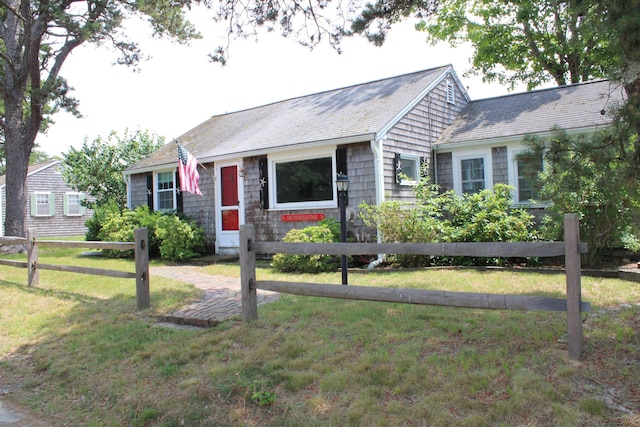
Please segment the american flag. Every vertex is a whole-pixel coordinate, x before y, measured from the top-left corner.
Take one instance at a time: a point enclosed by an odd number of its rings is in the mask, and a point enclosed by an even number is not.
[[[180,190],[203,196],[199,188],[199,174],[197,170],[198,160],[191,154],[178,142],[178,165],[180,185]]]

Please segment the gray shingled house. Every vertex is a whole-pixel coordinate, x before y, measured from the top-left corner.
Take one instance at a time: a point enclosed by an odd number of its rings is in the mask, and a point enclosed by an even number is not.
[[[255,223],[258,240],[280,240],[291,228],[303,228],[325,217],[339,217],[336,177],[339,171],[349,176],[348,205],[352,221],[349,232],[359,241],[373,240],[354,213],[361,201],[373,204],[392,199],[412,198],[412,186],[419,176],[421,162],[430,162],[432,145],[470,100],[451,65],[423,71],[287,100],[237,112],[215,116],[176,139],[199,160],[200,186],[203,197],[181,192],[177,187],[177,146],[172,141],[125,171],[130,208],[146,203],[153,209],[181,210],[197,221],[218,253],[237,252],[240,224]]]
[[[497,183],[509,184],[515,188],[513,196],[516,204],[533,208],[545,206],[531,203],[537,199],[536,191],[530,180],[520,174],[517,154],[525,149],[523,142],[525,135],[551,136],[554,125],[570,133],[579,134],[593,132],[606,126],[610,121],[609,110],[624,101],[624,89],[619,85],[606,80],[595,81],[474,101],[470,102],[451,125],[440,136],[433,148],[438,183],[443,191],[454,189],[457,193],[472,192],[485,188],[490,188]]]
[[[27,185],[29,202],[27,208],[27,216],[25,220],[26,228],[36,229],[38,236],[79,236],[86,233],[85,221],[93,216],[93,211],[82,206],[81,201],[85,198],[85,194],[71,189],[65,182],[60,171],[61,162],[56,160],[28,166]],[[4,220],[7,202],[6,191],[6,175],[1,175],[0,180],[0,213],[1,235],[4,235]]]
[[[255,223],[257,238],[264,241],[281,240],[288,230],[314,224],[322,217],[339,217],[335,178],[341,171],[349,176],[348,209],[350,218],[349,233],[357,241],[375,241],[376,236],[366,229],[356,215],[357,207],[363,201],[372,205],[391,200],[413,200],[413,184],[420,178],[421,165],[427,163],[435,180],[445,190],[453,188],[460,192],[491,188],[494,183],[503,182],[515,186],[518,203],[534,198],[526,192],[524,180],[519,180],[514,160],[526,134],[548,134],[553,124],[584,133],[606,124],[608,120],[600,111],[619,101],[622,92],[605,81],[525,93],[471,102],[451,65],[287,100],[237,112],[214,116],[177,139],[199,160],[200,186],[204,197],[181,192],[177,184],[177,146],[172,141],[125,171],[130,207],[147,204],[154,210],[178,210],[195,219],[205,230],[207,237],[217,253],[237,252],[240,224]]]

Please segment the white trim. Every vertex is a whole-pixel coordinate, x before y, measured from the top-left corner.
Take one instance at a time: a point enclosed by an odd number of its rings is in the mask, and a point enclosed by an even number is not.
[[[305,142],[295,144],[283,145],[276,147],[240,152],[235,152],[223,155],[204,156],[196,155],[194,152],[190,153],[197,157],[199,163],[204,165],[206,164],[227,161],[231,162],[237,160],[241,156],[240,158],[244,158],[268,155],[266,156],[277,155],[284,152],[289,152],[315,150],[327,147],[336,147],[339,145],[345,145],[370,141],[376,138],[376,133],[369,133],[365,134],[317,141]],[[137,169],[124,171],[124,175],[133,175],[152,172],[168,168],[177,163],[177,159],[175,162],[164,163]]]
[[[240,227],[245,224],[245,210],[244,187],[244,174],[240,172],[244,166],[242,158],[234,161],[216,162],[214,174],[215,190],[214,189],[215,197],[214,207],[215,213],[215,250],[216,254],[235,255],[239,253],[239,230],[235,231],[222,231],[222,213],[221,168],[225,167],[236,166],[238,174],[237,176],[238,196],[238,219]]]
[[[410,111],[429,93],[451,74],[452,66],[450,66],[443,71],[441,75],[434,80],[431,84],[426,87],[410,102],[393,117],[388,123],[383,126],[377,134],[382,139],[386,138],[386,134]]]
[[[510,185],[513,187],[512,194],[513,204],[520,208],[524,207],[529,208],[542,208],[550,206],[550,203],[540,202],[536,203],[532,203],[528,200],[523,202],[519,200],[519,182],[517,162],[517,155],[526,151],[526,147],[522,145],[516,146],[507,146],[508,166],[508,177]],[[544,169],[544,162],[543,167]]]
[[[409,160],[414,162],[414,167],[416,175],[416,179],[402,179],[399,184],[405,186],[413,186],[417,185],[418,181],[420,180],[421,158],[419,155],[411,154],[407,154],[399,153],[400,160]]]
[[[176,168],[172,169],[167,169],[154,171],[153,176],[153,210],[156,211],[165,211],[163,212],[174,210],[174,212],[177,208],[177,198],[176,191],[177,187],[176,172]],[[159,208],[158,185],[158,175],[161,173],[172,173],[173,187],[172,191],[173,193],[173,207],[170,209],[163,209]],[[168,192],[170,190],[161,190],[164,192]]]
[[[534,136],[542,138],[547,138],[555,135],[555,131],[549,130],[550,131],[513,135],[469,141],[451,142],[446,142],[434,144],[432,148],[434,152],[443,153],[451,152],[457,149],[462,149],[473,148],[481,146],[504,146],[513,143],[521,144],[525,137],[530,136]],[[594,126],[570,129],[564,129],[569,135],[594,133],[606,127],[604,124],[603,127],[592,127]]]
[[[461,165],[461,161],[481,158],[483,159],[484,173],[484,189],[493,189],[493,177],[491,149],[490,148],[487,150],[482,150],[460,153],[459,154],[454,152],[452,156],[453,182],[454,190],[459,194],[463,194],[462,187]]]
[[[332,199],[326,200],[311,202],[301,202],[277,203],[277,180],[275,174],[275,164],[280,163],[327,158],[331,158],[332,168],[331,174],[334,178],[336,174],[336,145],[332,146],[313,149],[273,153],[268,156],[268,177],[270,210],[293,210],[304,209],[327,208],[333,208],[337,206],[337,193],[336,186],[333,184],[334,180],[332,177]]]

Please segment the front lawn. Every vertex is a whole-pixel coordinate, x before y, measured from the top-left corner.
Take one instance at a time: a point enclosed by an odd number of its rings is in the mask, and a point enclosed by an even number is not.
[[[637,425],[640,421],[640,308],[640,285],[615,279],[583,278],[583,299],[592,303],[594,312],[584,316],[584,355],[580,363],[568,360],[565,341],[566,313],[490,311],[328,299],[282,295],[279,301],[258,307],[259,321],[247,326],[234,319],[210,329],[178,330],[157,326],[155,316],[179,309],[198,296],[191,285],[151,276],[151,310],[136,311],[135,281],[42,270],[38,288],[26,288],[26,270],[0,266],[0,389],[4,399],[26,406],[34,415],[55,425],[128,426],[273,426],[402,425],[413,426],[576,425]],[[499,293],[519,293],[561,297],[565,291],[564,275],[464,270],[425,270],[349,274],[349,284]],[[134,271],[133,261],[78,256],[81,250],[41,249],[40,261]],[[340,273],[284,277],[265,267],[257,269],[258,280],[281,280],[340,284]],[[239,277],[239,266],[218,264],[200,268],[202,272]]]

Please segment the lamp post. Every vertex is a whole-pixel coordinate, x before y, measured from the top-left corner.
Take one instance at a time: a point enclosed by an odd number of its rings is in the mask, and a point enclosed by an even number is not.
[[[339,173],[336,180],[336,184],[338,195],[340,211],[341,238],[341,242],[344,243],[347,241],[346,221],[346,206],[347,192],[349,184],[348,176],[342,173]],[[348,264],[346,255],[341,255],[342,285],[347,285]]]

